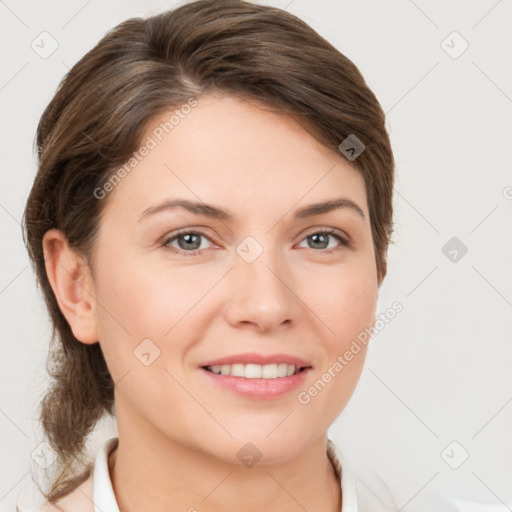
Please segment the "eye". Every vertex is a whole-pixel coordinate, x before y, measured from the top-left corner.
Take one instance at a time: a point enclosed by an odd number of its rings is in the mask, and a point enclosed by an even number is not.
[[[186,256],[192,256],[197,255],[207,248],[202,243],[202,238],[212,243],[211,239],[203,233],[198,231],[183,231],[175,234],[163,242],[162,246],[169,249],[174,253]],[[350,247],[349,241],[339,234],[337,230],[327,228],[320,231],[313,232],[306,236],[303,240],[311,242],[309,248],[316,249],[325,253],[329,253],[337,251],[344,247]],[[331,241],[338,240],[338,245],[332,246]]]
[[[306,242],[311,241],[309,248],[322,250],[327,253],[333,252],[339,250],[344,247],[348,247],[350,245],[348,240],[339,234],[336,230],[328,228],[321,231],[314,232],[306,236],[305,240]],[[330,245],[330,241],[336,240],[340,243],[334,246]]]
[[[163,246],[171,249],[175,253],[191,256],[198,254],[207,247],[202,246],[201,237],[211,242],[210,238],[201,232],[191,231],[184,231],[176,234],[164,241]],[[178,247],[171,245],[173,242],[177,242]]]

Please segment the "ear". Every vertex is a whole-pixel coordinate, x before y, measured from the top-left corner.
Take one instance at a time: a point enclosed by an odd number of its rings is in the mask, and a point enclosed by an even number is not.
[[[76,339],[86,344],[93,344],[99,341],[96,320],[96,296],[91,272],[85,259],[70,248],[66,237],[60,230],[52,229],[45,233],[43,240],[43,248],[47,275],[60,309],[67,321]]]

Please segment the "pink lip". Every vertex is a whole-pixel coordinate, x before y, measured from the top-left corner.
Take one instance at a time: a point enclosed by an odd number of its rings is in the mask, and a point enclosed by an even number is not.
[[[304,381],[312,368],[306,368],[298,373],[288,377],[280,377],[272,379],[256,378],[252,379],[227,375],[216,374],[202,368],[199,368],[201,372],[214,383],[220,386],[235,392],[245,397],[255,399],[268,399],[277,398],[299,387]]]
[[[263,365],[285,363],[291,365],[302,367],[311,367],[312,365],[308,362],[296,356],[285,354],[273,354],[265,355],[253,352],[249,353],[244,353],[225,357],[213,360],[207,361],[200,365],[201,367],[217,365],[230,365],[239,363],[242,364],[256,364]],[[246,379],[249,380],[259,380],[257,379]]]

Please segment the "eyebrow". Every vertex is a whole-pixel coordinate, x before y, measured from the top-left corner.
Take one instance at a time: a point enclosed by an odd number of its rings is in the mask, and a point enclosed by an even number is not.
[[[144,211],[139,219],[139,222],[146,218],[162,211],[171,210],[178,208],[183,208],[194,214],[206,216],[215,219],[226,220],[230,220],[234,218],[233,214],[221,208],[204,203],[181,199],[168,200],[168,199],[154,206],[148,208]],[[307,218],[326,213],[337,209],[346,208],[350,209],[356,212],[365,220],[365,215],[362,209],[353,201],[347,198],[338,198],[309,205],[296,210],[294,216],[296,218]]]

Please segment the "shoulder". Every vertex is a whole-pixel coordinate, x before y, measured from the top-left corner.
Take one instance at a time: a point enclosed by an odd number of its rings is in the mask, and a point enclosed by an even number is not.
[[[57,501],[56,504],[52,504],[47,501],[38,508],[34,508],[29,510],[25,509],[20,509],[19,512],[94,512],[93,487],[93,471],[89,476],[89,477],[71,492]]]

